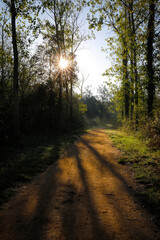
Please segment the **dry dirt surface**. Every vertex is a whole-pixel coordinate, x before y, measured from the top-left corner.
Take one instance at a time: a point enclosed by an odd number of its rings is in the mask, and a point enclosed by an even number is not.
[[[68,149],[55,164],[49,167],[47,171],[35,177],[33,182],[20,188],[18,193],[2,206],[0,213],[0,240],[112,240],[143,240],[160,239],[160,229],[154,225],[151,217],[139,203],[134,195],[134,191],[131,186],[132,182],[125,168],[117,163],[117,158],[120,152],[114,147],[106,134],[104,129],[94,129],[85,134]]]

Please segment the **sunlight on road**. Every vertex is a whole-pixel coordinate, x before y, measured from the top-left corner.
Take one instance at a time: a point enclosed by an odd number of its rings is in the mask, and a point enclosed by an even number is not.
[[[157,239],[158,231],[144,210],[140,207],[133,194],[128,186],[129,180],[122,167],[116,162],[116,158],[119,154],[119,151],[113,148],[109,139],[103,129],[98,129],[90,131],[84,135],[70,147],[66,153],[61,156],[57,163],[50,167],[47,172],[43,173],[36,177],[34,182],[20,192],[10,204],[1,213],[0,218],[1,222],[0,225],[1,239],[10,240],[17,239],[30,240],[36,239],[45,240],[67,240],[71,239],[84,240],[94,239],[99,240],[126,240],[131,239],[135,240],[140,239],[146,240],[153,239]],[[6,214],[11,217],[8,223],[2,214]]]

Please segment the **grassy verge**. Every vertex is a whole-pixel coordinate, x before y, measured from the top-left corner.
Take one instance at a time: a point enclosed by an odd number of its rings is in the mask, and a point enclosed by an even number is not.
[[[0,170],[0,204],[6,201],[12,195],[16,192],[17,188],[25,182],[30,181],[34,175],[38,173],[43,172],[48,166],[56,161],[59,157],[69,146],[73,142],[84,132],[80,131],[69,135],[57,136],[29,136],[24,138],[20,140],[19,146],[3,148],[3,155],[1,151]]]
[[[151,151],[146,140],[135,134],[128,134],[124,132],[117,130],[110,130],[106,130],[112,140],[115,146],[116,146],[121,150],[122,154],[119,159],[119,164],[129,165],[134,173],[136,179],[140,185],[139,194],[142,199],[144,203],[148,205],[152,211],[160,212],[160,150]]]

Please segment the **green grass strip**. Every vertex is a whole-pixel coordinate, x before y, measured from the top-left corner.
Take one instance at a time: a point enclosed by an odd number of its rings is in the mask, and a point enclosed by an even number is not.
[[[151,150],[148,146],[148,141],[137,134],[131,133],[127,133],[120,130],[116,130],[108,129],[107,132],[115,146],[121,151],[121,155],[118,160],[119,164],[131,165],[135,177],[137,181],[141,184],[142,188],[141,195],[144,195],[144,200],[153,210],[160,211],[160,150]]]

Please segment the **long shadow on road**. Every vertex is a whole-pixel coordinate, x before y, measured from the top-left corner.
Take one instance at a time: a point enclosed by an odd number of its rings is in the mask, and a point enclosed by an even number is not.
[[[19,206],[11,206],[17,208],[13,215],[12,226],[8,225],[7,230],[12,229],[12,232],[7,234],[3,240],[62,240],[144,240],[159,239],[157,234],[152,227],[148,227],[151,222],[145,221],[143,211],[141,211],[139,205],[135,204],[134,191],[129,188],[127,181],[114,163],[112,158],[112,154],[104,153],[99,150],[98,146],[103,145],[103,139],[97,138],[97,134],[105,133],[101,130],[97,130],[83,135],[59,161],[60,165],[56,164],[50,167],[47,174],[42,177],[40,182],[36,181],[35,186],[35,193],[33,185],[32,190],[32,194],[26,193],[22,200],[25,201]],[[5,226],[5,219],[2,224]],[[67,166],[69,161],[70,167]],[[65,173],[67,168],[68,174]]]
[[[79,174],[83,184],[86,194],[86,196],[88,200],[88,211],[90,212],[90,216],[92,228],[93,235],[95,240],[103,240],[108,239],[109,236],[106,231],[105,226],[98,220],[99,218],[98,213],[94,201],[92,194],[90,190],[89,185],[87,181],[88,177],[88,174],[83,167],[82,162],[82,160],[79,155],[79,151],[77,147],[75,149],[75,155],[77,163],[77,167],[79,171]]]
[[[117,199],[113,199],[113,197],[116,195],[112,194],[106,194],[105,188],[103,194],[106,198],[106,202],[110,205],[110,209],[114,210],[113,211],[113,215],[115,216],[115,220],[119,221],[119,228],[121,228],[122,234],[124,234],[122,238],[120,237],[121,233],[119,233],[119,235],[120,239],[141,239],[145,240],[150,239],[145,230],[147,230],[143,224],[138,226],[138,223],[140,220],[136,214],[137,213],[138,215],[138,211],[133,214],[134,211],[137,211],[137,207],[135,210],[130,208],[132,207],[131,206],[135,207],[134,203],[139,201],[135,199],[135,194],[132,188],[132,191],[128,185],[128,183],[115,164],[111,161],[99,153],[95,147],[93,147],[92,142],[86,141],[84,137],[81,137],[81,140],[84,145],[88,148],[88,150],[92,152],[96,159],[96,161],[100,164],[96,164],[99,168],[98,170],[103,173],[105,168],[107,172],[105,173],[110,172],[117,182],[122,191],[118,193],[122,195],[119,199],[119,202],[117,202],[118,198]],[[81,176],[84,180],[84,175],[82,171],[82,167],[80,163],[80,160],[77,156],[78,162],[78,166],[81,172],[82,172]],[[88,194],[92,200],[92,198],[91,193],[87,193]],[[90,133],[92,137],[95,137],[95,134]],[[136,232],[136,237],[134,238],[133,237],[135,234],[135,230]],[[107,239],[112,239],[111,235],[110,238],[104,238]],[[111,197],[112,195],[112,199],[111,201],[109,201]],[[96,131],[101,132],[101,129]],[[109,156],[110,159],[113,156]],[[145,228],[141,229],[141,226]],[[126,201],[125,203],[124,205],[124,201]],[[107,229],[104,230],[107,231]],[[89,188],[88,191],[89,192]]]

